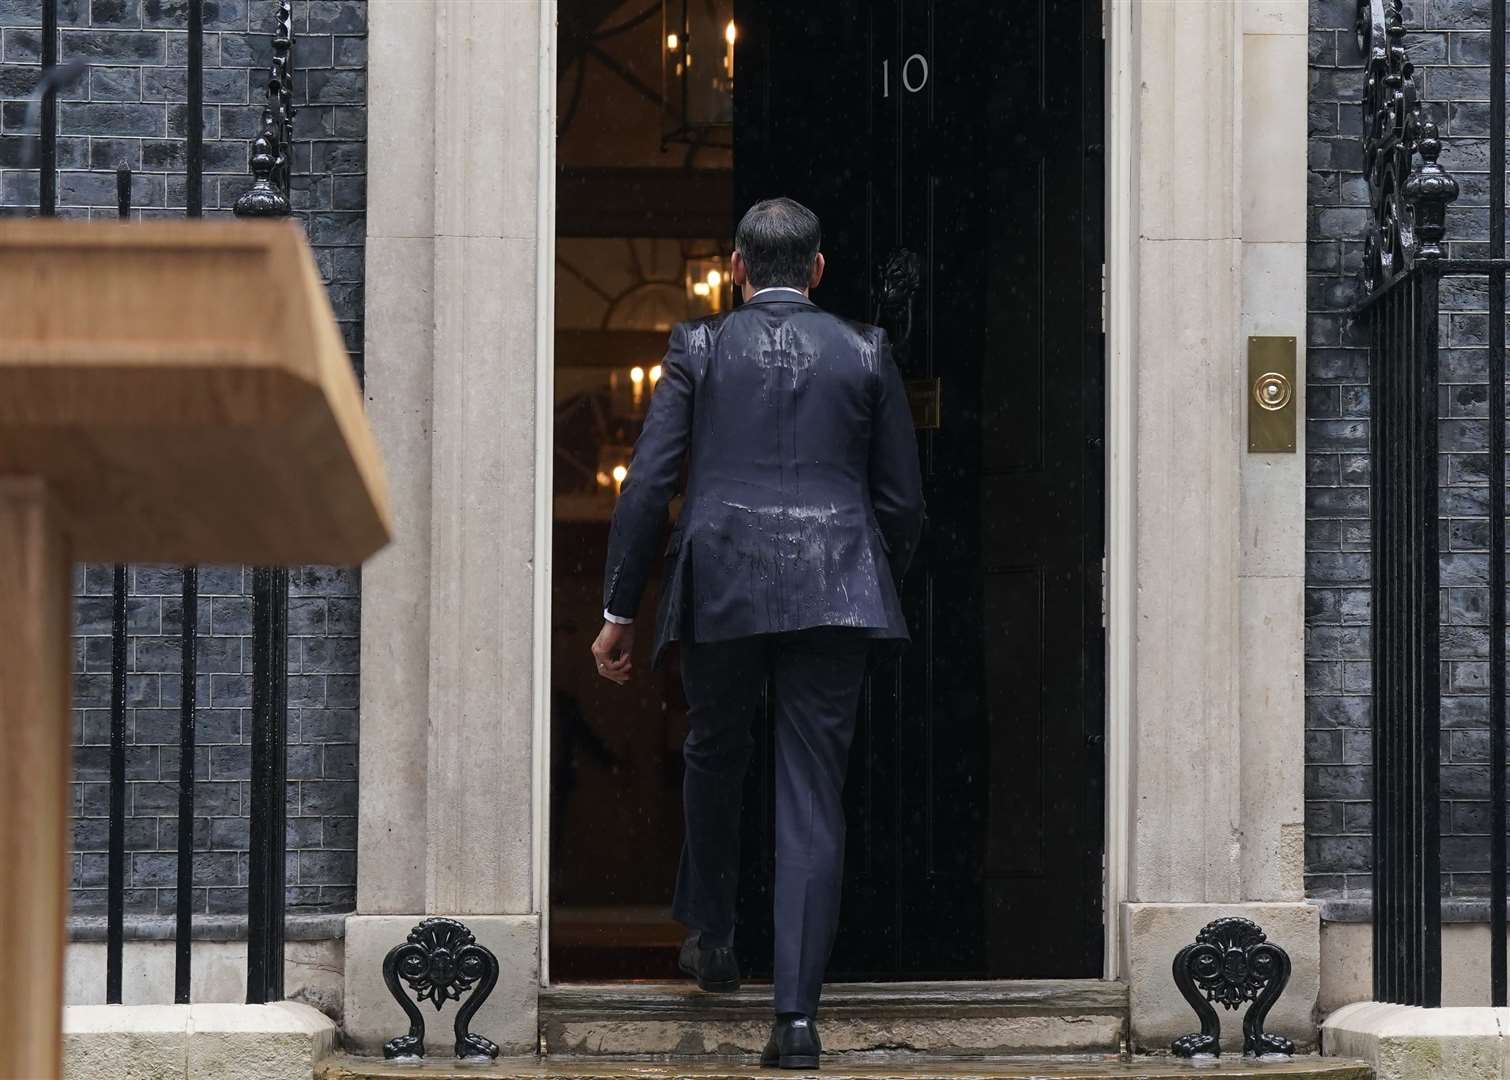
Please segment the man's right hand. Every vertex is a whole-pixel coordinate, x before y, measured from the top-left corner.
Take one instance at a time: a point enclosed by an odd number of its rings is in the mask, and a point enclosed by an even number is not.
[[[632,668],[631,656],[634,640],[634,624],[620,624],[606,621],[591,649],[599,675],[621,686],[629,681]]]

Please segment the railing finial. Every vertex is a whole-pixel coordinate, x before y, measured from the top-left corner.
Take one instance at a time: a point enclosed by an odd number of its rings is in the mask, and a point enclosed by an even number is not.
[[[253,187],[240,196],[235,203],[234,212],[237,217],[263,218],[286,217],[290,212],[290,204],[280,185],[273,183],[281,155],[279,148],[279,125],[275,122],[272,107],[264,107],[261,132],[254,142],[250,162],[254,180]]]
[[[294,106],[292,100],[290,65],[293,42],[290,0],[280,0],[267,89],[267,102],[263,111],[259,134],[254,142],[250,164],[255,180],[254,185],[237,200],[234,209],[235,216],[252,218],[285,217],[290,213],[289,191],[292,162]]]
[[[1363,170],[1369,186],[1371,219],[1365,249],[1362,274],[1366,291],[1371,293],[1405,270],[1418,258],[1441,259],[1446,207],[1458,195],[1458,183],[1436,162],[1442,146],[1435,125],[1427,120],[1414,78],[1415,70],[1407,54],[1401,0],[1357,0],[1357,42],[1366,62],[1362,102]],[[1422,154],[1422,164],[1416,167],[1416,153]]]
[[[1443,256],[1441,242],[1445,234],[1445,215],[1447,205],[1458,197],[1459,185],[1453,176],[1437,163],[1442,147],[1436,125],[1430,121],[1422,121],[1415,147],[1422,160],[1418,168],[1410,174],[1404,185],[1403,195],[1413,208],[1418,258],[1435,260]]]

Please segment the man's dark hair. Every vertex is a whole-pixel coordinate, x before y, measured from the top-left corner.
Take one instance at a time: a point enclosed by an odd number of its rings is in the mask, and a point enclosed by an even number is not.
[[[792,199],[781,197],[758,202],[745,213],[736,230],[735,245],[747,264],[750,284],[757,288],[782,287],[805,289],[810,281],[821,238],[819,219],[814,213]]]

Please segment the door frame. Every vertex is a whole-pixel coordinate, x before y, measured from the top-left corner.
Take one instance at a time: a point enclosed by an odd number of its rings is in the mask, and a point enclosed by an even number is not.
[[[1106,709],[1103,884],[1104,981],[1121,978],[1121,911],[1128,894],[1132,726],[1134,553],[1134,457],[1135,261],[1133,148],[1135,135],[1132,6],[1130,0],[1104,0],[1105,248],[1103,303],[1105,331],[1105,527]],[[536,346],[535,395],[535,527],[533,561],[533,687],[532,789],[534,910],[540,917],[539,982],[550,987],[550,909],[549,905],[552,570],[554,419],[554,277],[556,229],[556,117],[557,1],[543,0],[539,7],[541,41],[537,154]]]
[[[558,21],[558,0],[541,0],[539,7],[539,66],[537,132],[537,189],[539,193],[536,222],[535,481],[533,573],[532,740],[533,910],[540,918],[537,971],[541,988],[549,986],[550,929],[549,870],[551,799],[550,787],[553,575],[552,568],[554,499],[554,350],[556,214],[556,161]]]
[[[1105,824],[1103,889],[1104,979],[1121,978],[1121,909],[1127,898],[1131,849],[1131,789],[1135,568],[1135,443],[1136,405],[1134,396],[1136,243],[1133,160],[1136,131],[1132,0],[1103,0],[1105,167],[1103,318],[1104,324],[1106,436],[1105,447],[1105,525],[1106,715],[1104,807]]]

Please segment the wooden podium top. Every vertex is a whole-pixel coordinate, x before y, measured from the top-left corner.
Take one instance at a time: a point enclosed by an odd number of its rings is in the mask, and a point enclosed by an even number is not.
[[[76,222],[32,219],[0,221],[0,475],[40,475],[59,504],[77,559],[91,561],[353,565],[380,549],[391,536],[385,480],[350,363],[302,231],[292,222]]]

